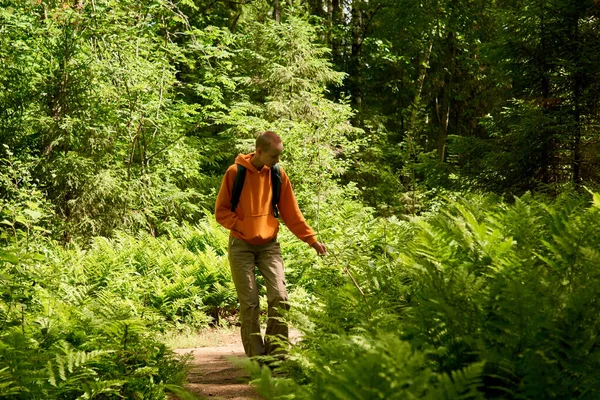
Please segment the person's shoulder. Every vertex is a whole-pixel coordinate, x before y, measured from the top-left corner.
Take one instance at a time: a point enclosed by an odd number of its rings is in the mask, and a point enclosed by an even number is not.
[[[229,182],[232,182],[235,178],[238,172],[238,165],[236,164],[231,164],[227,169],[224,175],[224,179]]]
[[[238,169],[238,164],[234,163],[235,164],[230,165],[227,170],[226,173],[229,174],[233,172],[237,173]]]
[[[279,164],[276,164],[276,166],[280,172],[280,173],[285,174],[284,169],[281,164],[277,163]]]
[[[280,177],[281,175],[282,180],[289,180],[289,178],[283,167],[279,164],[278,163],[279,173]]]

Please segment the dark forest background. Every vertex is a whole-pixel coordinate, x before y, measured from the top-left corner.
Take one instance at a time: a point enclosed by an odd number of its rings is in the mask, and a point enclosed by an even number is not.
[[[171,353],[163,337],[185,332],[194,334],[207,326],[235,324],[236,299],[226,260],[227,233],[214,222],[213,207],[222,175],[238,153],[251,151],[257,133],[272,129],[284,138],[282,164],[291,177],[303,214],[330,248],[330,256],[321,260],[284,230],[281,237],[294,306],[288,320],[302,329],[305,339],[283,366],[284,379],[262,374],[261,392],[267,398],[553,398],[598,399],[598,278],[600,150],[600,2],[596,0],[71,0],[0,0],[0,398],[164,398],[165,393],[184,394],[185,361]]]

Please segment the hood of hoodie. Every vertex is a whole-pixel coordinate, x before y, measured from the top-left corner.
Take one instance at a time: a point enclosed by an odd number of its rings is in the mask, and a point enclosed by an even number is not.
[[[254,172],[258,172],[256,168],[252,165],[251,160],[252,157],[254,153],[249,153],[251,154],[240,154],[236,157],[235,162],[235,164],[238,164],[244,166],[245,168]]]
[[[270,169],[269,167],[265,165],[260,171],[252,164],[251,160],[254,153],[249,153],[251,154],[240,154],[236,157],[235,162],[235,164],[238,164],[243,166],[250,172],[261,174],[262,173],[267,173],[267,175]]]

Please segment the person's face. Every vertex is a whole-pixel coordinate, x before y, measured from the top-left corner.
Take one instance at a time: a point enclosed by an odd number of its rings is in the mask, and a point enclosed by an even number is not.
[[[271,168],[279,162],[281,155],[283,151],[283,147],[282,142],[278,144],[271,144],[268,149],[264,150],[259,148],[257,150],[257,154],[262,164],[267,166]]]

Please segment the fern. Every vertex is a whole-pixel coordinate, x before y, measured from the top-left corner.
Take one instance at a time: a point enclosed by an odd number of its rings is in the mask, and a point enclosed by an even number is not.
[[[46,369],[48,374],[48,381],[52,386],[57,387],[62,386],[68,381],[71,386],[78,387],[82,381],[97,379],[97,373],[91,368],[87,367],[88,364],[109,353],[108,351],[98,350],[87,352],[74,350],[69,346],[63,342],[61,347],[54,360],[48,360]]]
[[[526,195],[510,204],[498,203],[479,197],[449,203],[438,211],[401,224],[380,220],[351,223],[350,235],[332,258],[311,270],[318,283],[312,297],[308,295],[288,315],[304,332],[303,341],[294,349],[288,372],[301,385],[299,398],[419,398],[444,399],[509,398],[513,399],[570,398],[594,399],[600,392],[600,376],[596,367],[600,354],[596,332],[599,322],[600,275],[597,271],[600,254],[600,209],[588,199],[564,196],[549,205]],[[294,392],[278,392],[278,378],[263,378],[260,384],[276,398]],[[364,297],[341,272],[344,265],[348,267],[364,292]],[[404,375],[409,382],[427,381],[426,388],[401,384]],[[384,222],[386,231],[398,232],[401,243],[382,233]],[[403,354],[404,360],[395,360],[387,354]],[[388,365],[402,365],[403,371],[396,371]],[[393,249],[381,251],[391,242]]]

